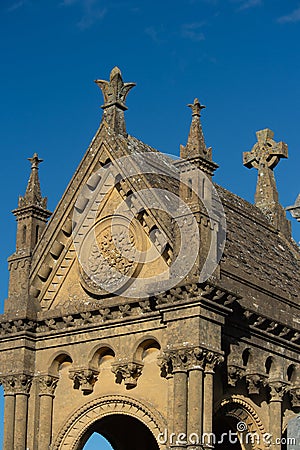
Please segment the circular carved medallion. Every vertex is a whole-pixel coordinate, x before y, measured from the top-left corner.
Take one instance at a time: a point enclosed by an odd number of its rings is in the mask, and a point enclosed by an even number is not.
[[[97,295],[104,295],[108,293],[114,293],[118,294],[125,290],[136,277],[140,270],[143,257],[144,238],[141,226],[136,220],[130,221],[122,216],[114,216],[103,219],[97,222],[87,234],[83,240],[80,250],[80,271],[82,283],[86,290]]]

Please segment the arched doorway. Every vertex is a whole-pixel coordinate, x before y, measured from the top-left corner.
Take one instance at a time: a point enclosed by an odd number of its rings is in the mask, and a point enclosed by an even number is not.
[[[235,418],[225,415],[224,417],[220,416],[215,420],[214,427],[214,432],[216,441],[215,446],[215,450],[244,450],[245,447],[243,447],[240,441],[239,436],[237,432],[237,428],[238,420]]]
[[[213,437],[216,450],[259,450],[269,448],[269,444],[264,441],[265,429],[255,409],[255,405],[246,400],[240,396],[236,395],[222,400],[218,406],[214,419],[213,430]]]
[[[80,408],[69,418],[56,437],[51,447],[51,450],[84,450],[84,447],[91,435],[96,432],[104,436],[115,450],[146,450],[165,450],[167,446],[157,443],[156,438],[161,433],[167,428],[167,424],[165,420],[159,412],[149,405],[138,400],[122,395],[115,395],[111,396],[105,396],[94,400],[84,405]]]
[[[134,417],[122,414],[113,414],[105,417],[94,423],[87,431],[84,436],[82,436],[81,441],[78,446],[78,450],[85,450],[85,444],[93,433],[98,433],[105,437],[106,440],[110,443],[114,450],[139,450],[143,447],[143,450],[159,450],[156,440],[151,432],[144,424]]]

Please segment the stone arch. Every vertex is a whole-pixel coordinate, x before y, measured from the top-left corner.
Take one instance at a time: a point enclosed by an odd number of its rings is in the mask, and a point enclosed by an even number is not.
[[[242,358],[243,366],[246,367],[247,367],[252,363],[253,359],[253,353],[251,348],[248,347],[244,349],[242,353]]]
[[[108,355],[113,357],[114,358],[116,354],[115,350],[111,344],[104,342],[102,343],[97,345],[90,351],[88,361],[90,367],[94,368],[98,368],[101,358]]]
[[[266,374],[271,376],[275,374],[278,370],[278,363],[275,357],[273,356],[268,356],[265,361],[265,368]]]
[[[135,343],[134,352],[133,350],[134,359],[142,362],[144,353],[147,349],[154,348],[160,351],[161,347],[160,343],[157,338],[151,335],[147,335],[142,338]]]
[[[296,364],[293,363],[288,366],[286,373],[287,381],[292,382],[290,383],[300,382],[299,369]]]
[[[251,441],[246,445],[240,447],[244,449],[262,450],[270,448],[270,444],[264,441],[263,436],[267,434],[266,429],[255,408],[255,406],[249,399],[245,400],[245,398],[239,395],[232,395],[221,400],[216,406],[216,412],[214,418],[215,423],[227,417],[233,418],[236,422],[236,424],[243,423],[246,425],[245,434],[250,433],[253,438],[253,441]],[[237,429],[234,429],[233,432],[237,432]]]
[[[52,355],[51,357],[48,364],[50,374],[57,375],[60,367],[64,362],[73,363],[73,360],[69,352],[65,351],[59,351]]]
[[[167,422],[159,412],[142,402],[123,395],[114,395],[110,396],[105,396],[92,401],[77,410],[67,421],[57,436],[50,450],[79,450],[80,441],[89,428],[93,426],[98,421],[107,416],[114,415],[114,414],[131,416],[139,421],[147,427],[155,438],[167,428]],[[166,448],[163,444],[158,444],[159,450],[165,450]]]

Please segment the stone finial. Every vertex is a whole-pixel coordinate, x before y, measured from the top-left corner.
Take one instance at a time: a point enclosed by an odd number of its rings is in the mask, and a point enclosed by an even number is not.
[[[290,211],[291,214],[293,218],[300,222],[300,194],[299,194],[294,205],[292,206],[287,207],[286,210]]]
[[[47,198],[43,198],[41,192],[39,177],[38,172],[39,165],[43,160],[39,158],[37,153],[34,153],[33,157],[28,159],[31,164],[31,171],[26,190],[25,195],[19,197],[19,201],[18,206],[20,208],[28,206],[38,206],[42,208],[47,208]]]
[[[211,148],[207,148],[205,142],[200,119],[201,115],[201,110],[205,108],[205,106],[200,104],[199,100],[195,97],[193,104],[186,105],[191,108],[192,112],[192,120],[186,146],[181,146],[181,157],[185,159],[189,159],[194,158],[201,157],[208,160],[211,160]]]
[[[126,130],[124,116],[124,111],[128,109],[125,104],[126,98],[129,92],[136,84],[131,82],[125,84],[123,81],[120,69],[118,67],[114,67],[111,72],[109,81],[103,80],[95,80],[95,83],[99,86],[102,91],[104,99],[104,103],[101,107],[104,111],[103,118],[109,126],[111,128],[116,132],[122,134],[126,134]]]
[[[278,143],[273,140],[274,134],[269,128],[256,132],[257,142],[253,147],[251,151],[243,153],[243,164],[248,168],[255,167],[258,171],[258,178],[255,199],[255,203],[269,219],[276,228],[288,236],[290,235],[290,228],[289,223],[286,218],[285,212],[279,201],[273,169],[275,168],[281,158],[288,158],[288,149],[287,144],[280,142]]]

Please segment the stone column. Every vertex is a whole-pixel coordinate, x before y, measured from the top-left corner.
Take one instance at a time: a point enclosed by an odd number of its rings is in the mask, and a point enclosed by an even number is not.
[[[222,355],[210,351],[206,353],[205,361],[205,365],[204,390],[203,413],[203,440],[204,447],[213,448],[212,431],[213,433],[213,412],[214,392],[213,388],[214,380],[214,371],[216,366],[224,361],[224,359]]]
[[[58,377],[47,375],[43,375],[39,377],[39,396],[40,400],[39,407],[39,421],[38,444],[38,450],[46,450],[50,448],[51,439],[52,433],[52,420],[53,404],[54,392],[58,381]]]
[[[22,450],[26,449],[27,439],[27,428],[28,406],[28,399],[33,376],[22,374],[15,377],[15,390],[16,394],[15,399],[15,412],[14,435],[14,450]]]
[[[168,375],[173,374],[173,403],[172,414],[173,418],[172,422],[173,428],[172,432],[168,431],[167,445],[178,450],[182,450],[186,448],[187,430],[187,377],[188,355],[188,349],[184,348],[185,349],[174,349],[164,352],[161,358],[160,364],[162,371],[162,375],[167,377]],[[172,382],[170,378],[168,382]]]
[[[186,356],[179,351],[178,354],[173,357],[174,390],[173,415],[173,431],[175,435],[174,441],[172,442],[171,447],[175,447],[179,450],[186,448],[185,444],[187,431],[187,371],[185,365],[185,361]]]
[[[166,376],[167,381],[168,385],[168,408],[167,412],[168,426],[168,434],[173,433],[174,429],[173,418],[173,413],[174,393],[174,378],[172,374],[169,372]]]
[[[271,448],[275,450],[281,450],[281,443],[276,443],[276,439],[282,439],[282,401],[284,393],[285,393],[286,383],[279,381],[269,381],[270,392],[269,413],[269,431],[272,437],[272,444]]]
[[[201,449],[202,434],[203,394],[203,372],[202,357],[203,353],[201,349],[194,349],[192,357],[191,365],[189,369],[188,392],[188,423],[187,428],[188,448],[196,450]]]
[[[13,376],[5,376],[0,380],[4,390],[4,425],[3,446],[3,450],[14,450],[14,432],[15,410],[15,380]]]

